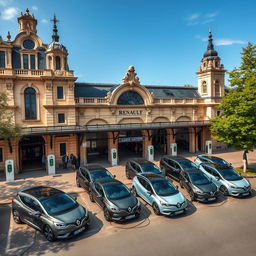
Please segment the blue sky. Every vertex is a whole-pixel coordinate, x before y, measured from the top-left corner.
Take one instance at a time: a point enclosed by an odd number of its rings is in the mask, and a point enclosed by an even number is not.
[[[256,36],[256,21],[255,16],[256,2],[252,0],[237,1],[223,0],[208,1],[194,0],[177,1],[173,0],[48,0],[0,0],[0,34],[5,40],[8,29],[11,33],[13,40],[18,31],[17,17],[28,7],[38,20],[38,34],[46,44],[51,42],[52,26],[50,20],[55,12],[60,21],[58,25],[60,40],[67,48],[69,52],[69,68],[74,70],[79,82],[110,83],[120,83],[129,65],[134,65],[142,84],[150,85],[170,85],[181,86],[185,84],[191,84],[197,87],[197,80],[196,73],[207,44],[208,29],[212,30],[215,47],[219,54],[225,67],[229,71],[240,64],[240,51],[249,41],[255,44]]]

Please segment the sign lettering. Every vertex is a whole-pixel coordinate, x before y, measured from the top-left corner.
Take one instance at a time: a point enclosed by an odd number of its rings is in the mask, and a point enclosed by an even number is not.
[[[143,114],[143,110],[119,110],[119,115],[131,116],[136,115],[142,115]]]

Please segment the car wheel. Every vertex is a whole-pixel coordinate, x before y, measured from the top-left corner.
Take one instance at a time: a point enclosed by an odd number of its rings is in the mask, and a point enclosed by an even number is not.
[[[195,201],[195,195],[193,191],[191,190],[189,193],[191,200],[191,201]]]
[[[126,175],[127,179],[131,179],[131,178],[130,174],[128,170],[126,170]]]
[[[79,179],[80,178],[76,178],[76,183],[77,187],[81,187]]]
[[[49,225],[46,225],[43,230],[43,233],[46,239],[51,242],[54,241],[55,238],[54,235],[53,231]]]
[[[160,215],[160,210],[157,204],[155,203],[153,203],[152,208],[153,206],[153,210],[156,215]]]
[[[221,193],[225,196],[229,195],[228,194],[228,189],[224,186],[222,185],[220,188]]]
[[[109,212],[107,208],[105,206],[103,210],[104,212],[104,216],[106,220],[110,222],[111,221],[111,217]]]
[[[133,186],[131,190],[131,192],[136,198],[138,195],[135,187]]]
[[[94,197],[93,199],[93,195],[91,191],[89,191],[89,197],[91,202],[95,202]]]
[[[19,212],[17,210],[13,210],[13,218],[15,222],[15,223],[20,224],[22,224],[23,223],[20,218]]]

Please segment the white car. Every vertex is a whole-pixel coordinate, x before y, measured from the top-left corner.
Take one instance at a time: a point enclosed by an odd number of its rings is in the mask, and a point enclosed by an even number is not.
[[[211,180],[218,186],[220,191],[225,195],[240,196],[246,196],[251,195],[251,186],[248,180],[239,175],[233,168],[232,166],[213,164],[206,163],[202,163],[199,167],[209,178]]]

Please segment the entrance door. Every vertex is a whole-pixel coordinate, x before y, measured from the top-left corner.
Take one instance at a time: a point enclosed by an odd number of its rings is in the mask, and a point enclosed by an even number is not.
[[[19,149],[20,153],[19,154],[20,156],[21,170],[30,170],[41,169],[45,169],[45,165],[42,161],[42,157],[43,157],[45,153],[44,146],[45,142],[43,138],[40,136],[27,136],[22,138],[19,144]]]
[[[189,132],[188,128],[181,128],[176,130],[176,141],[178,149],[178,153],[179,151],[184,152],[188,152],[189,150]]]
[[[122,131],[120,132],[118,140],[119,160],[122,160],[130,158],[138,157],[142,157],[143,153],[143,137],[140,130],[133,130],[131,131]]]
[[[166,142],[167,144],[167,139],[166,130],[162,129],[160,130],[153,130],[153,132],[152,143],[154,147],[155,157],[157,157],[156,154],[159,156],[163,156],[162,155],[167,153],[167,147]]]

